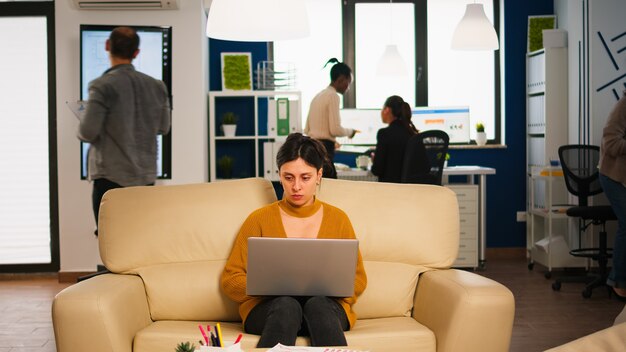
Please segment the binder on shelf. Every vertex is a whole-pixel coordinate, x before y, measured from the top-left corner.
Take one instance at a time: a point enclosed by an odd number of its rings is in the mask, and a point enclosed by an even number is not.
[[[290,132],[289,121],[290,123],[289,114],[289,106],[290,104],[288,98],[276,98],[276,110],[277,132],[277,136],[287,136]]]
[[[274,99],[269,99],[268,108],[268,136],[271,137],[287,136],[291,133],[301,131],[300,112],[299,114],[300,105],[300,101],[296,99],[291,99],[287,97],[278,97]]]
[[[272,142],[264,142],[263,145],[264,177],[272,181],[276,181],[280,180],[278,168],[276,162],[276,156],[281,146],[283,145],[284,141],[276,141]]]
[[[272,180],[275,178],[274,167],[275,162],[273,156],[274,155],[273,150],[273,142],[263,142],[263,157],[264,173],[263,177],[267,179]]]

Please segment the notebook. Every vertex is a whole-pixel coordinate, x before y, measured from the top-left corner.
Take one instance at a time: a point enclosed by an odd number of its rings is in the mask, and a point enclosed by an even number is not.
[[[314,296],[347,297],[354,295],[354,284],[358,251],[358,239],[318,239],[251,237],[248,240],[247,296],[275,296],[279,295],[298,296]]]

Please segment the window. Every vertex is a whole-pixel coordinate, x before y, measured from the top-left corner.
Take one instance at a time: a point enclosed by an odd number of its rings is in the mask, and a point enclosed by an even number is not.
[[[311,37],[303,40],[282,41],[274,43],[273,59],[277,61],[288,61],[296,63],[298,79],[303,95],[303,126],[306,119],[310,98],[329,83],[328,71],[324,72],[319,82],[319,64],[309,62],[310,56],[325,52],[325,56],[315,59],[323,61],[334,56],[342,60],[338,55],[327,56],[327,50],[336,50],[336,38],[342,38],[343,50],[343,61],[353,68],[355,77],[352,87],[344,96],[343,106],[353,108],[380,108],[389,95],[398,94],[413,106],[470,106],[471,139],[475,134],[475,122],[484,122],[489,140],[500,143],[499,52],[453,51],[450,46],[453,31],[463,15],[468,2],[464,0],[398,0],[390,2],[378,0],[307,0],[309,19],[312,29]],[[387,43],[397,44],[400,53],[407,65],[408,73],[406,77],[387,78],[375,76],[377,62]],[[497,30],[499,21],[499,0],[476,0],[484,5],[486,14]],[[318,81],[312,86],[313,79],[308,72],[313,72]],[[342,19],[341,28],[337,26],[337,17]],[[320,26],[326,28],[323,33],[319,31]]]
[[[305,0],[308,13],[311,33],[309,37],[299,40],[279,41],[273,43],[273,59],[278,62],[290,62],[295,65],[297,78],[297,89],[301,91],[302,97],[302,115],[303,121],[302,126],[304,126],[308,113],[310,102],[317,93],[328,86],[330,82],[330,66],[324,68],[324,64],[331,58],[336,57],[339,61],[343,61],[342,55],[341,16],[341,1],[335,0]]]
[[[58,269],[58,231],[56,211],[56,145],[54,77],[54,16],[53,2],[45,3],[14,3],[0,4],[0,41],[4,51],[0,58],[0,100],[0,122],[3,127],[0,131],[0,227],[0,271],[52,271]]]
[[[415,31],[406,28],[415,28],[415,6],[411,3],[357,3],[355,7],[355,53],[356,61],[354,66],[355,76],[356,108],[381,108],[386,98],[392,95],[398,95],[404,98],[411,106],[415,106]],[[386,77],[376,75],[377,65],[385,49],[388,44],[396,44],[400,54],[406,65],[407,75]]]
[[[494,140],[496,136],[496,107],[495,103],[496,93],[495,66],[494,53],[490,51],[459,51],[450,49],[450,41],[457,24],[464,14],[467,1],[463,0],[437,0],[428,2],[428,12],[427,17],[436,21],[428,20],[428,104],[432,106],[470,106],[470,138],[475,139],[476,132],[474,127],[477,122],[483,122],[488,139]],[[476,3],[482,3],[488,18],[493,24],[493,2],[489,0],[480,0]]]

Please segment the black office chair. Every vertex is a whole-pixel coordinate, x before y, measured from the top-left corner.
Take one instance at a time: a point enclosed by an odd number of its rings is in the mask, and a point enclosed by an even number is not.
[[[599,182],[599,173],[598,166],[600,154],[598,146],[588,145],[565,145],[558,148],[558,154],[564,174],[566,187],[570,193],[578,197],[578,206],[570,207],[566,212],[568,216],[579,218],[579,248],[570,251],[571,256],[589,258],[598,262],[598,273],[580,277],[564,277],[556,279],[552,286],[553,290],[560,290],[562,282],[583,282],[588,283],[582,293],[584,298],[590,298],[593,288],[606,286],[608,259],[612,258],[612,248],[607,247],[607,235],[605,227],[606,221],[617,219],[611,207],[607,205],[588,206],[588,198],[592,196],[603,192]],[[582,248],[582,236],[591,224],[601,226],[598,247],[590,248]]]
[[[442,176],[446,155],[448,151],[449,141],[449,137],[446,132],[439,130],[429,130],[417,134],[409,139],[407,143],[401,176],[401,183],[412,183],[442,185]]]

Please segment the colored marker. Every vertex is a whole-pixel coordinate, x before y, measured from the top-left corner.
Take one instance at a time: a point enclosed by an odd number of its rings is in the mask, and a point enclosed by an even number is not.
[[[204,329],[200,323],[198,326],[205,341],[208,347],[209,344],[209,340],[207,335],[204,330]]]
[[[224,347],[223,344],[223,340],[220,323],[218,323],[216,324],[217,336],[218,342],[220,347]]]
[[[239,343],[242,338],[242,334],[239,334],[237,338],[234,343],[235,344]]]

